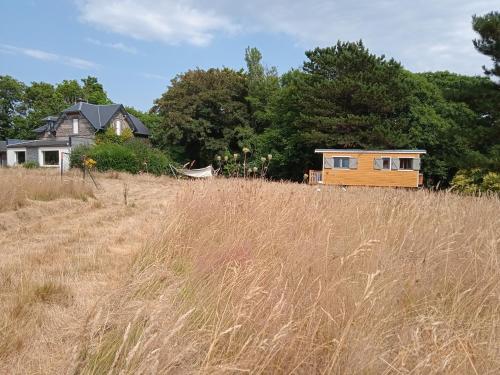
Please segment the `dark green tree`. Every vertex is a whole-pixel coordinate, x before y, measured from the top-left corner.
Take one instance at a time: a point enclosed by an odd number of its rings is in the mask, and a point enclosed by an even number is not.
[[[28,109],[26,119],[26,128],[17,132],[17,137],[24,139],[33,139],[36,135],[32,130],[42,125],[42,119],[48,116],[59,114],[66,106],[63,98],[52,84],[44,82],[32,82],[30,86],[26,89],[24,100],[25,105]]]
[[[244,146],[253,136],[254,132],[250,125],[250,118],[248,104],[246,100],[248,93],[245,73],[226,69],[192,70],[178,76],[172,80],[171,85],[161,98],[157,99],[152,111],[160,115],[162,119],[155,136],[156,141],[162,148],[169,149],[174,157],[184,160],[196,160],[198,165],[205,165],[213,162],[215,155],[230,150],[237,150]]]
[[[99,83],[96,77],[89,76],[86,78],[81,79],[83,86],[82,88],[83,100],[93,104],[99,104],[101,105],[110,104],[113,102],[108,98],[107,94],[104,90],[103,85]]]
[[[500,77],[500,12],[494,11],[482,16],[473,15],[472,24],[474,30],[479,34],[480,38],[472,41],[476,49],[481,53],[491,58],[493,62],[493,67],[490,69],[483,67],[486,74]]]
[[[65,105],[69,107],[78,101],[83,99],[84,95],[82,88],[77,80],[64,80],[60,83],[56,85],[56,94],[60,96]]]
[[[248,87],[248,93],[247,100],[250,106],[251,116],[251,127],[258,133],[260,133],[270,126],[271,122],[272,114],[270,105],[279,88],[279,79],[277,71],[275,67],[268,69],[262,64],[262,55],[257,48],[248,47],[245,51],[245,59],[247,67]]]
[[[288,124],[283,124],[282,128],[287,126],[293,128],[286,131],[288,140],[286,160],[292,177],[300,179],[303,173],[315,165],[313,156],[315,148],[347,148],[351,147],[370,148],[392,148],[408,142],[408,121],[400,116],[408,111],[409,106],[408,95],[411,89],[406,74],[398,62],[370,54],[361,41],[353,43],[338,42],[334,47],[320,48],[306,52],[307,60],[304,64],[304,75],[295,75],[290,86],[280,104],[290,107],[287,101],[291,101],[293,112],[293,120]]]
[[[146,112],[141,111],[132,107],[126,107],[127,112],[135,116],[141,120],[151,132],[150,136],[150,140],[154,146],[157,142],[157,134],[162,120],[160,116],[156,113],[152,111]]]
[[[25,93],[26,87],[23,83],[9,76],[0,76],[0,140],[17,137],[17,133],[16,129],[21,129],[25,127],[25,123],[26,107],[23,101]]]
[[[457,130],[466,145],[467,150],[455,163],[456,167],[461,169],[478,168],[489,170],[500,170],[500,91],[495,83],[485,77],[472,77],[447,72],[423,73],[427,80],[440,89],[444,98],[450,103],[467,107],[472,115],[463,117],[464,112],[452,112],[460,118],[455,117],[455,121],[460,126]]]
[[[263,132],[256,136],[253,144],[252,144],[255,154],[262,155],[269,153],[273,155],[272,162],[269,167],[269,175],[274,178],[293,179],[299,179],[304,169],[303,163],[306,159],[309,166],[315,166],[315,155],[310,153],[302,147],[300,132],[295,125],[300,119],[302,108],[302,90],[305,86],[308,75],[299,70],[292,70],[280,76],[280,88],[274,94],[269,103],[270,125]]]

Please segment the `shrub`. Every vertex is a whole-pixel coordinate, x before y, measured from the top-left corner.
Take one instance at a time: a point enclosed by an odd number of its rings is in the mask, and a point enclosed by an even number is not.
[[[482,188],[486,191],[496,192],[500,192],[500,173],[490,172],[483,177]]]
[[[170,173],[169,164],[173,164],[172,160],[164,153],[157,149],[151,147],[142,141],[137,139],[131,139],[124,144],[124,146],[133,151],[139,162],[139,170],[157,175],[168,174]]]
[[[128,128],[124,129],[121,135],[116,135],[116,130],[112,127],[108,127],[105,132],[97,134],[96,139],[96,144],[111,143],[122,144],[127,141],[134,137],[133,132]]]
[[[452,187],[457,191],[468,194],[474,194],[482,192],[493,192],[500,193],[500,173],[493,172],[489,172],[476,168],[477,169],[465,170],[459,170],[452,180]]]
[[[122,171],[132,173],[134,174],[140,171],[138,158],[133,151],[125,146],[117,144],[110,143],[108,144],[100,144],[93,147],[88,155],[97,162],[96,166],[97,170],[102,172],[110,170]]]
[[[90,153],[91,147],[91,146],[84,145],[80,145],[72,149],[70,156],[70,164],[71,168],[82,168],[83,164],[84,157]]]
[[[22,164],[24,168],[29,169],[34,169],[39,167],[39,164],[35,161],[28,161],[23,164]]]
[[[91,147],[87,146],[81,146],[77,147],[72,151],[70,159],[71,167],[82,168],[83,159],[86,157],[95,160],[96,164],[95,168],[101,172],[112,170],[128,172],[134,174],[141,172],[147,172],[157,175],[170,174],[169,166],[172,162],[169,156],[141,141],[142,140],[132,139],[122,144],[114,143],[110,142],[97,144]]]

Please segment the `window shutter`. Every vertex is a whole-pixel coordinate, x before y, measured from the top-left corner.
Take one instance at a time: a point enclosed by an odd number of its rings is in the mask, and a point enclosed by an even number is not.
[[[357,169],[358,162],[357,158],[349,158],[349,169]]]
[[[391,158],[391,170],[399,170],[400,161],[399,158]]]
[[[383,160],[380,158],[379,158],[374,159],[373,164],[374,169],[379,170],[381,170],[383,167]]]
[[[418,171],[419,171],[421,167],[421,163],[420,158],[414,158],[412,161],[412,169]]]
[[[332,169],[333,167],[334,162],[333,158],[329,157],[325,157],[324,160],[324,168],[327,169]]]

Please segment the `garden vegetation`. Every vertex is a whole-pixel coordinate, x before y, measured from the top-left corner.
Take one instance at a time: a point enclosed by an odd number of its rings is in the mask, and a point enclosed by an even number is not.
[[[131,132],[125,132],[120,136],[116,135],[111,128],[103,134],[98,137],[96,145],[75,147],[71,154],[70,159],[71,167],[83,169],[85,159],[92,159],[95,163],[95,169],[101,172],[110,171],[115,171],[126,172],[134,174],[141,173],[150,173],[158,176],[160,175],[171,174],[170,165],[175,164],[172,160],[165,152],[151,147],[145,140],[139,139],[134,139]]]

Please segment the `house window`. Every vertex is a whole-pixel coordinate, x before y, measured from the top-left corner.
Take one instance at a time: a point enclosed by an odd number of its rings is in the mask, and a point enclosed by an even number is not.
[[[413,158],[400,158],[399,161],[399,169],[402,170],[412,170],[413,168]]]
[[[386,157],[382,158],[382,169],[385,170],[390,170],[391,168],[391,158],[389,157]]]
[[[349,157],[336,157],[332,158],[334,159],[333,167],[336,169],[349,169]]]
[[[119,120],[118,119],[115,123],[116,133],[119,137],[121,135],[122,131],[121,125],[121,121]]]
[[[26,155],[25,151],[17,151],[16,153],[15,151],[16,157],[16,164],[24,164],[26,159]]]
[[[78,118],[74,118],[73,121],[73,134],[78,134],[79,132],[79,122]]]
[[[43,156],[43,165],[52,166],[60,165],[59,164],[59,151],[44,151],[42,152]]]

